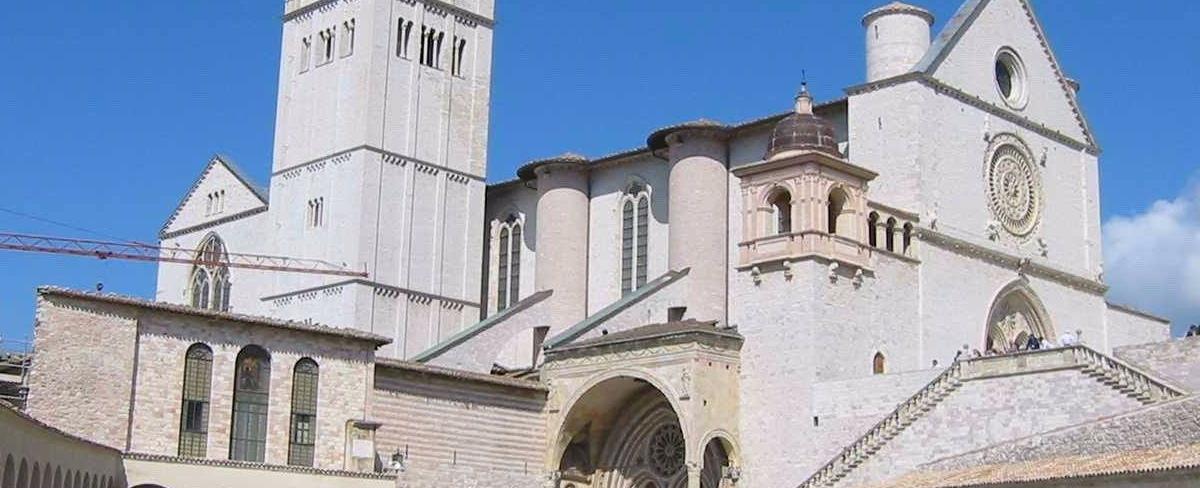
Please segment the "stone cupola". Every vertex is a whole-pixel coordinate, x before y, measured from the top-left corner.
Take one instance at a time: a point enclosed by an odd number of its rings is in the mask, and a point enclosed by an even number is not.
[[[832,125],[813,113],[813,101],[805,83],[796,98],[794,112],[776,124],[769,141],[765,159],[770,160],[785,157],[799,151],[821,151],[837,157],[843,157],[838,148],[835,131]]]
[[[734,168],[732,172],[740,181],[743,214],[742,231],[739,241],[739,270],[754,270],[786,269],[790,263],[813,258],[863,268],[869,266],[872,250],[867,244],[867,184],[878,174],[850,163],[839,150],[834,125],[813,113],[813,99],[804,86],[795,100],[794,112],[781,119],[772,130],[763,160]]]

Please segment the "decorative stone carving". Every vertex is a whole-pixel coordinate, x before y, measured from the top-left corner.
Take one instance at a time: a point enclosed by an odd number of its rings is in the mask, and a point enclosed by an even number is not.
[[[549,392],[548,399],[546,405],[547,412],[555,413],[560,411],[563,405],[563,387],[552,380],[546,381]]]
[[[559,488],[559,483],[562,477],[562,473],[558,471],[552,471],[547,473],[545,483],[543,483],[544,488]]]
[[[1043,257],[1048,256],[1048,245],[1047,241],[1043,238],[1037,238],[1037,245],[1039,254]]]
[[[999,239],[1000,231],[1000,223],[994,220],[989,220],[987,224],[985,229],[985,233],[988,239],[994,241]]]
[[[685,400],[691,398],[691,373],[689,369],[684,368],[683,372],[679,374],[679,399]]]
[[[679,426],[675,424],[662,425],[654,434],[649,445],[648,457],[652,470],[661,477],[668,478],[677,474],[684,465],[686,448],[683,434]]]
[[[985,167],[985,179],[989,208],[993,216],[1007,232],[1017,237],[1027,237],[1035,230],[1040,221],[1043,201],[1041,178],[1028,148],[1020,139],[1010,134],[1000,134],[994,138],[988,152]]]
[[[794,277],[794,273],[791,260],[784,260],[782,264],[783,270],[783,275],[786,280],[790,280]]]
[[[862,286],[864,279],[864,271],[861,269],[857,269],[852,280],[853,285],[857,288],[859,288]]]
[[[828,271],[828,275],[829,279],[832,283],[836,283],[838,279],[837,271],[839,268],[839,263],[835,262],[829,263]]]
[[[762,281],[761,272],[758,266],[754,266],[751,270],[751,276],[753,281],[755,285],[760,285]]]

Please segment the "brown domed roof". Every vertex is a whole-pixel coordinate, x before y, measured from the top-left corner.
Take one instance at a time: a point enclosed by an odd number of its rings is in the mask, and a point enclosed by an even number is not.
[[[835,131],[832,125],[812,112],[812,99],[805,86],[797,97],[795,112],[782,119],[775,127],[770,138],[765,159],[771,159],[783,153],[791,151],[820,151],[839,157],[843,157],[838,148]]]
[[[517,174],[520,179],[525,180],[533,180],[537,179],[536,172],[538,168],[549,165],[557,165],[576,166],[585,169],[589,161],[586,157],[575,153],[566,152],[560,155],[544,159],[537,160],[527,163],[518,169]]]

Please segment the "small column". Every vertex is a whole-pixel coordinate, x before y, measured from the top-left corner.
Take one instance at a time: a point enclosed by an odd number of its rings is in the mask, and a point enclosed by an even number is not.
[[[701,482],[702,468],[698,463],[692,462],[686,463],[687,477],[687,488],[702,488]]]

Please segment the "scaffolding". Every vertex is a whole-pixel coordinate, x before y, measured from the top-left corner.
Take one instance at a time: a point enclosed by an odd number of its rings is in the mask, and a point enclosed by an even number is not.
[[[18,339],[0,336],[0,402],[7,403],[19,409],[24,410],[28,393],[28,379],[32,355],[32,343],[28,338]]]

